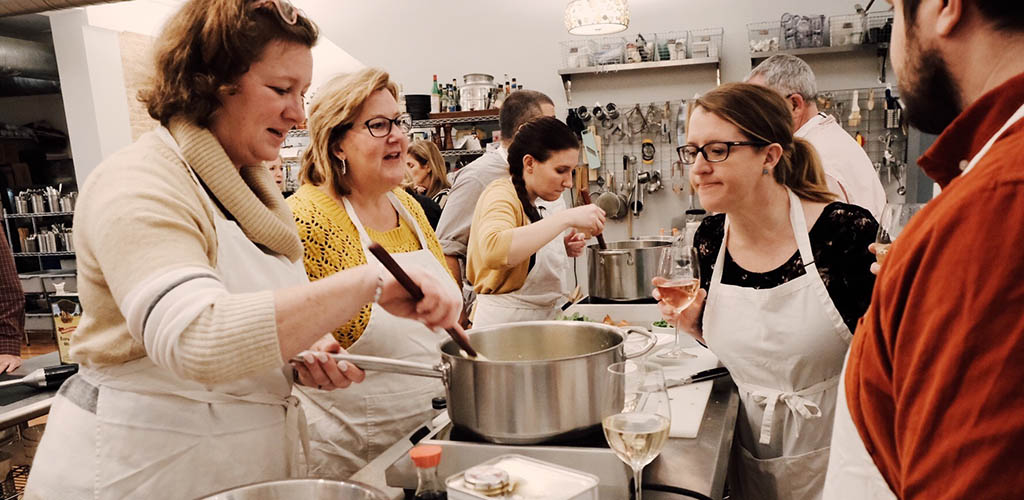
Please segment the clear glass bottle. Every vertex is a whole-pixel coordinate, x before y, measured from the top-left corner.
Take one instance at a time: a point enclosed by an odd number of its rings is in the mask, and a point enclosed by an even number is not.
[[[409,454],[417,469],[418,483],[414,496],[414,500],[447,500],[447,492],[445,487],[438,477],[437,470],[441,457],[442,447],[434,445],[419,445],[410,450]]]

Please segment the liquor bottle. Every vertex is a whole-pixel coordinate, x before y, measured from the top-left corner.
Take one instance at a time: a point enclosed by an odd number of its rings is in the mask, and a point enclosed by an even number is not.
[[[511,80],[511,91],[513,92],[517,90],[517,82],[515,77],[514,76]]]
[[[454,108],[453,111],[461,111],[460,100],[460,95],[457,83],[457,81],[454,77],[452,80],[452,88]]]
[[[431,113],[436,113],[440,112],[441,91],[438,85],[436,73],[433,77],[433,86],[431,92]]]
[[[504,93],[506,97],[509,95],[511,90],[510,85],[508,74],[504,74],[505,78]]]
[[[398,94],[398,98],[399,112],[405,114],[407,111],[406,99],[405,98],[403,85],[399,84]]]

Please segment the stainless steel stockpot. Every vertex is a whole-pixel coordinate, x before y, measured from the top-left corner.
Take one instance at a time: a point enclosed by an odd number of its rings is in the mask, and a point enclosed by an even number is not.
[[[289,499],[318,500],[387,500],[387,496],[379,490],[370,486],[351,481],[342,481],[319,479],[288,479],[262,482],[234,488],[203,498],[203,500],[266,500]]]
[[[659,264],[665,253],[670,250],[671,242],[659,239],[642,239],[607,242],[607,249],[601,250],[597,244],[587,246],[589,293],[591,297],[616,301],[624,301],[650,298],[653,290],[652,279],[657,275]]]
[[[546,441],[599,425],[604,417],[621,411],[623,389],[614,387],[607,368],[613,363],[645,355],[654,347],[656,340],[646,329],[629,327],[624,329],[598,323],[566,321],[532,321],[500,324],[468,330],[471,344],[486,360],[465,357],[456,343],[449,339],[441,343],[441,363],[435,365],[348,354],[333,355],[336,359],[350,361],[364,369],[442,378],[446,388],[449,414],[453,423],[469,430],[492,442],[506,444],[532,444]],[[634,333],[646,337],[646,343],[638,352],[627,355],[624,351],[626,336]]]

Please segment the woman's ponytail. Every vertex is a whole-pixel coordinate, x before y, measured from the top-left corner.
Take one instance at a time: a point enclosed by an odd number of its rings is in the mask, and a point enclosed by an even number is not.
[[[828,189],[825,179],[824,171],[818,154],[814,147],[806,140],[794,137],[791,149],[785,151],[783,156],[774,170],[774,176],[776,181],[792,190],[801,199],[817,202],[830,202],[835,200],[836,196]]]

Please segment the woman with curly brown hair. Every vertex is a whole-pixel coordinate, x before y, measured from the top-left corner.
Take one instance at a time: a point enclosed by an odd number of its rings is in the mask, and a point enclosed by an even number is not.
[[[246,483],[304,476],[298,455],[305,430],[298,400],[290,395],[295,371],[303,384],[329,389],[360,381],[364,375],[356,366],[335,362],[323,352],[304,354],[305,363],[286,363],[371,301],[392,313],[444,327],[457,321],[459,302],[445,294],[418,269],[409,269],[427,297],[416,303],[378,266],[364,265],[309,284],[302,265],[302,248],[291,214],[263,162],[275,158],[288,130],[305,120],[302,101],[312,75],[311,47],[317,39],[317,27],[285,0],[191,0],[168,22],[156,48],[156,81],[143,98],[160,127],[104,161],[90,175],[81,191],[75,217],[80,297],[85,311],[71,342],[71,357],[81,365],[80,373],[66,381],[54,401],[26,491],[26,498],[66,499],[195,498]]]

